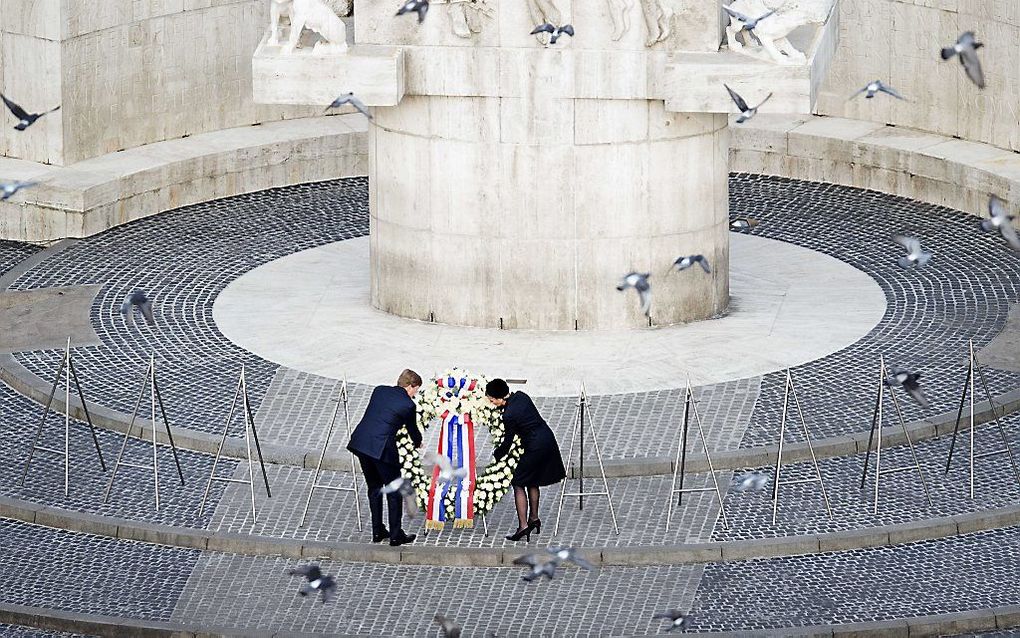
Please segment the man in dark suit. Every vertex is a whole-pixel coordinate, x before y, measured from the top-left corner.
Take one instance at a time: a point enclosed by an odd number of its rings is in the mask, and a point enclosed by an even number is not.
[[[416,447],[422,446],[422,436],[416,424],[416,407],[412,399],[422,384],[422,378],[412,370],[406,369],[401,373],[396,386],[379,386],[374,389],[364,415],[353,432],[347,448],[359,458],[368,489],[368,496],[372,518],[373,542],[379,542],[388,538],[390,546],[397,546],[414,541],[415,535],[406,534],[401,525],[403,496],[398,492],[387,494],[388,507],[389,531],[382,525],[382,487],[400,477],[400,466],[396,442],[396,435],[400,428],[405,427]]]

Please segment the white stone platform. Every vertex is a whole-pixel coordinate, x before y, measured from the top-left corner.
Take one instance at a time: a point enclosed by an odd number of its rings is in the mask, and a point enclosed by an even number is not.
[[[884,293],[868,275],[821,253],[773,240],[734,234],[732,238],[731,308],[724,318],[661,329],[582,332],[564,331],[517,331],[449,326],[404,319],[376,310],[369,305],[369,238],[344,241],[297,253],[257,268],[230,284],[216,300],[213,317],[223,334],[242,347],[279,364],[325,376],[369,384],[392,383],[402,368],[413,367],[425,376],[455,364],[487,375],[529,379],[525,390],[540,397],[575,394],[582,378],[592,393],[630,392],[681,387],[688,373],[695,386],[753,376],[814,360],[851,344],[871,330],[882,318],[886,305]],[[664,277],[700,277],[700,269],[681,273],[653,273],[653,282]],[[621,304],[637,304],[633,290],[620,293]]]
[[[283,121],[226,129],[142,146],[61,167],[8,158],[0,158],[0,181],[23,180],[40,182],[0,204],[0,238],[40,243],[71,237],[85,237],[140,218],[195,203],[282,186],[361,175],[367,173],[367,124],[361,115],[340,115]]]

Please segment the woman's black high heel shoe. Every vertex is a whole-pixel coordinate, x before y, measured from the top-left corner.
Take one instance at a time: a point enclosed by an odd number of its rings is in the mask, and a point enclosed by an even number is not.
[[[530,535],[534,528],[534,524],[530,524],[523,528],[518,529],[516,533],[504,537],[508,540],[514,541],[518,541],[523,538],[527,538],[527,541],[530,542]]]
[[[541,519],[536,519],[529,522],[529,526],[534,527],[533,532],[540,535],[541,525]]]

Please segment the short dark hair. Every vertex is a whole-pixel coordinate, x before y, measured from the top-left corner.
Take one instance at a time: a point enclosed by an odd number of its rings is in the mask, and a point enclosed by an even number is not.
[[[406,368],[400,375],[397,382],[397,386],[402,388],[413,387],[420,387],[423,383],[422,378],[415,371]]]
[[[498,399],[504,399],[510,394],[509,385],[502,379],[496,378],[489,381],[486,386],[485,392],[487,396]]]

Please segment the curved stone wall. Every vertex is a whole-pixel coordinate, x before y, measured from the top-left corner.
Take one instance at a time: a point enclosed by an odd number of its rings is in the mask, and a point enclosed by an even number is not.
[[[13,118],[4,108],[0,122],[0,155],[38,162],[65,165],[109,153],[170,139],[287,117],[319,114],[317,109],[255,105],[252,94],[251,55],[268,26],[268,0],[11,0],[3,4],[4,15],[0,30],[0,89],[28,109],[38,111],[62,104],[61,110],[43,118],[24,133],[13,131]]]
[[[728,299],[728,132],[726,115],[666,113],[661,102],[644,100],[518,99],[406,96],[398,107],[377,110],[376,125],[370,128],[372,302],[376,308],[402,316],[445,323],[497,328],[596,329],[648,326],[632,290],[621,293],[614,288],[622,275],[630,271],[652,272],[652,325],[664,325],[709,317],[725,309]],[[699,269],[679,275],[665,274],[677,255],[703,253],[714,267],[710,276]]]
[[[819,96],[816,113],[893,124],[986,143],[1012,150],[1020,150],[1020,101],[1016,100],[1020,87],[1020,2],[1009,0],[840,0],[840,43],[828,77]],[[979,89],[966,78],[957,59],[942,61],[939,55],[940,47],[953,43],[961,32],[972,30],[985,45],[981,53],[987,88]],[[846,100],[855,89],[876,78],[888,82],[913,102],[904,102],[884,96],[874,99]]]

